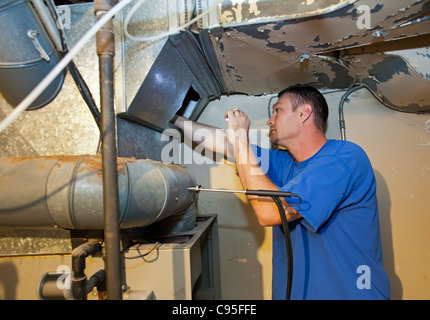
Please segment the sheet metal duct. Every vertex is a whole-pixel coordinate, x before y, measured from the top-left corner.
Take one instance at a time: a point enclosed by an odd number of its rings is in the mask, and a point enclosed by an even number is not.
[[[29,94],[56,65],[60,59],[60,57],[32,6],[28,1],[20,0],[3,0],[0,4],[0,44],[0,91],[9,104],[15,107]],[[60,91],[64,81],[65,75],[65,71],[63,71],[28,108],[30,110],[39,108],[44,106],[53,100]]]
[[[103,196],[101,156],[62,156],[0,159],[0,226],[27,227],[58,227],[68,229],[103,229],[104,222],[103,207]],[[175,165],[168,165],[155,161],[118,158],[118,168],[120,215],[120,228],[143,227],[172,216],[173,224],[166,223],[173,229],[166,231],[187,231],[195,225],[197,199],[196,194],[188,192],[187,187],[196,185],[195,179],[186,167]]]
[[[122,117],[135,121],[160,132],[169,127],[168,123],[176,113],[195,120],[209,101],[214,98],[221,96],[224,87],[221,80],[207,62],[206,57],[202,53],[200,45],[193,34],[189,31],[184,31],[169,38],[164,45],[139,89],[125,114],[121,114]]]

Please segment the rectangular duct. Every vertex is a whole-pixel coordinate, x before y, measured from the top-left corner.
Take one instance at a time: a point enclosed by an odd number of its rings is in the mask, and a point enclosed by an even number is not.
[[[172,36],[165,43],[130,105],[126,114],[120,115],[156,130],[161,131],[167,128],[169,120],[182,108],[181,112],[186,111],[190,118],[197,116],[210,99],[221,95],[221,89],[217,80],[202,54],[200,45],[193,34],[189,30],[176,35]]]

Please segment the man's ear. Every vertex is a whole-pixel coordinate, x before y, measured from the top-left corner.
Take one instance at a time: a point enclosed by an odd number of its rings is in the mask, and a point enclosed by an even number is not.
[[[313,109],[311,105],[309,104],[305,104],[301,106],[300,116],[302,120],[302,123],[305,123],[309,119],[313,112]]]

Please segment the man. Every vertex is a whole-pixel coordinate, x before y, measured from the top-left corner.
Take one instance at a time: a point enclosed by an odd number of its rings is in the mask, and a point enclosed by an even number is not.
[[[288,191],[300,196],[303,201],[292,208],[293,200],[282,199],[290,229],[294,261],[291,299],[389,299],[389,285],[387,276],[383,267],[376,193],[376,183],[371,165],[364,151],[357,145],[346,141],[328,140],[325,136],[325,128],[328,115],[328,106],[322,94],[314,88],[306,85],[296,85],[279,92],[277,103],[273,107],[273,114],[267,123],[270,127],[272,143],[284,147],[288,150],[273,149],[265,153],[259,147],[249,144],[248,135],[250,120],[242,111],[236,108],[229,110],[224,116],[229,119],[226,135],[215,134],[217,129],[200,124],[193,124],[193,132],[203,127],[210,130],[216,139],[206,138],[204,146],[218,152],[224,145],[224,137],[229,140],[228,146],[234,149],[235,160],[241,183],[245,189],[258,189]],[[287,260],[286,247],[279,214],[275,203],[269,197],[247,196],[261,225],[273,227],[273,260],[272,299],[285,299],[287,284]],[[183,129],[186,119],[178,116],[173,124]],[[258,167],[256,154],[263,154]],[[268,169],[267,173],[262,171],[262,162]]]

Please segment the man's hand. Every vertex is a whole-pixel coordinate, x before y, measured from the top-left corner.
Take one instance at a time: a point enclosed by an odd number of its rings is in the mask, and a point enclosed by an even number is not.
[[[248,138],[248,133],[250,125],[250,121],[246,114],[242,111],[237,108],[233,108],[225,113],[224,118],[228,121],[227,128],[227,133],[228,141],[233,145],[237,145],[238,142],[246,143]]]

